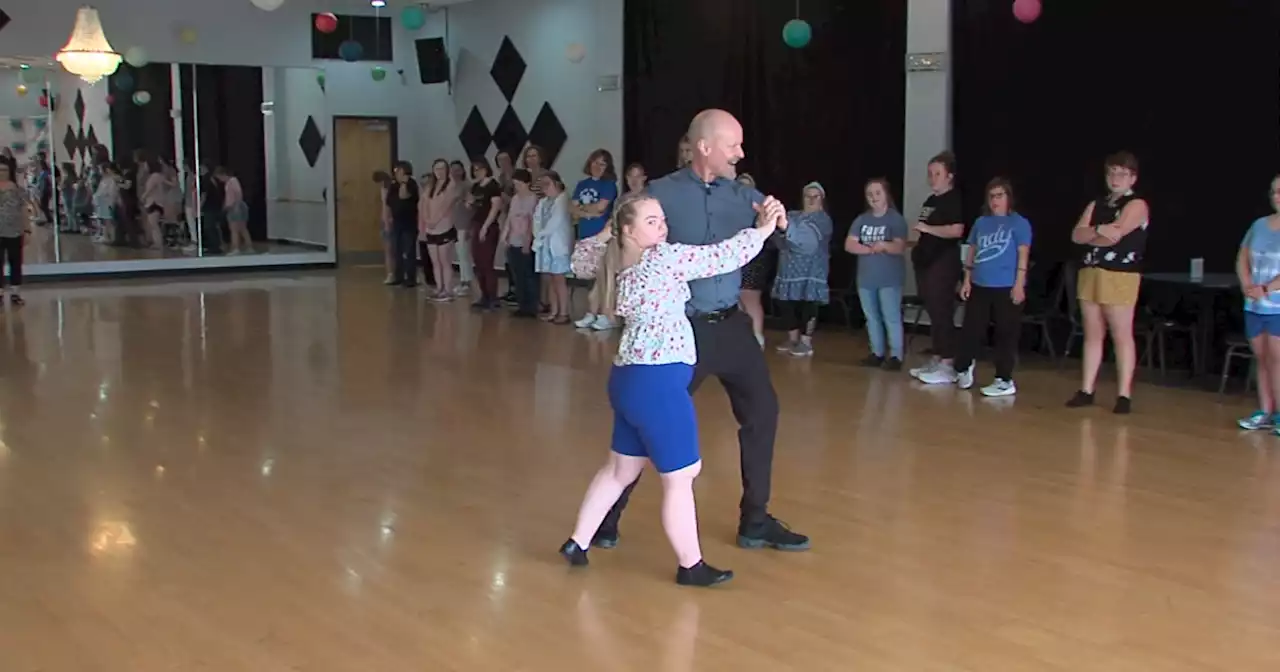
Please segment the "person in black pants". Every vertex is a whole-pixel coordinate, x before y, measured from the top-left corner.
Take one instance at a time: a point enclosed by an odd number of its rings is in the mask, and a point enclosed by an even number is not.
[[[811,545],[808,537],[794,532],[767,512],[779,407],[764,356],[754,334],[750,318],[737,309],[742,280],[739,269],[723,275],[689,282],[691,297],[686,309],[693,329],[698,358],[690,388],[692,394],[710,375],[719,378],[729,397],[738,425],[743,486],[737,540],[739,547],[805,551]],[[733,116],[721,110],[707,110],[696,115],[687,134],[693,149],[692,164],[649,184],[649,194],[659,200],[667,217],[668,242],[713,245],[755,225],[756,211],[766,199],[757,189],[736,182],[736,164],[742,157],[743,128]],[[633,481],[611,509],[592,542],[596,547],[611,548],[617,545],[619,520],[634,487]],[[785,227],[785,220],[778,228],[783,229],[788,242],[799,249],[815,249],[819,244],[812,227]]]
[[[393,181],[388,190],[386,203],[390,211],[391,218],[395,266],[393,278],[386,284],[411,288],[417,286],[417,242],[419,234],[418,226],[419,188],[414,178],[412,165],[406,161],[398,161],[393,170]]]
[[[985,214],[974,223],[968,238],[969,247],[960,296],[966,303],[961,339],[955,362],[955,383],[962,389],[971,388],[974,382],[974,360],[982,347],[990,322],[995,321],[995,381],[981,390],[988,398],[1017,394],[1013,375],[1022,323],[1022,314],[1032,234],[1031,222],[1012,210],[1013,192],[1011,184],[1003,178],[997,178],[988,183]],[[944,384],[951,382],[940,370],[920,375],[920,382]]]
[[[957,330],[954,324],[957,288],[962,274],[960,246],[965,230],[960,193],[954,189],[954,156],[949,152],[944,152],[932,158],[928,165],[928,177],[932,195],[927,198],[913,230],[919,236],[911,255],[918,289],[930,321],[932,348],[936,357],[924,366],[909,370],[914,378],[936,373],[955,381],[954,357],[957,346]]]

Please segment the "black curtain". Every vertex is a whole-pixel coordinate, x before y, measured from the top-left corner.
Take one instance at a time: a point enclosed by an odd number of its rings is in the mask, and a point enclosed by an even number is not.
[[[668,173],[676,163],[677,144],[692,117],[701,109],[716,107],[732,112],[744,124],[746,157],[738,171],[752,173],[762,191],[776,195],[791,207],[800,207],[800,190],[808,181],[819,180],[827,190],[830,210],[840,238],[862,206],[862,186],[867,179],[884,175],[896,186],[902,174],[905,80],[906,1],[804,0],[800,16],[812,25],[813,41],[803,49],[793,49],[782,43],[783,24],[797,16],[795,3],[736,0],[629,0],[625,3],[624,74],[625,159],[642,163],[653,178]],[[832,286],[843,286],[852,262],[845,254],[836,254],[832,261]]]
[[[140,149],[152,154],[171,159],[175,157],[174,133],[170,113],[172,106],[172,87],[170,65],[166,63],[152,63],[140,68],[124,65],[108,81],[108,91],[112,101],[110,107],[112,158],[119,164],[131,164],[133,153]],[[133,102],[134,94],[143,91],[150,93],[150,101],[142,106]],[[121,82],[132,84],[123,89],[117,85]]]
[[[265,240],[267,231],[266,170],[264,119],[262,114],[263,92],[262,68],[249,66],[185,65],[180,69],[184,95],[184,110],[196,109],[198,114],[183,113],[186,127],[198,126],[199,140],[199,161],[212,169],[221,166],[228,168],[240,180],[250,211],[249,230],[254,239]],[[194,134],[188,129],[185,133],[188,156],[195,156]],[[195,91],[196,99],[194,107],[190,98],[189,91]]]
[[[1013,179],[1021,210],[1037,229],[1033,253],[1040,260],[1057,261],[1077,254],[1068,233],[1086,203],[1105,191],[1102,162],[1107,154],[1126,148],[1140,160],[1138,190],[1149,200],[1152,214],[1148,257],[1151,270],[1187,271],[1192,257],[1204,257],[1209,271],[1230,271],[1241,236],[1253,219],[1269,211],[1267,185],[1278,169],[1277,150],[1280,146],[1280,51],[1273,46],[1280,35],[1280,4],[1261,0],[1223,0],[1212,5],[1148,0],[1076,0],[1044,3],[1041,18],[1027,26],[1013,19],[1009,0],[953,0],[954,92],[954,135],[961,183],[971,214],[977,214],[985,181],[998,174]]]

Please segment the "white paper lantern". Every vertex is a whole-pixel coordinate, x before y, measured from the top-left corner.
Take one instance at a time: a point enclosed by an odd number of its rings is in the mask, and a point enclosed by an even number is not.
[[[146,66],[149,62],[146,52],[142,47],[134,46],[125,50],[124,57],[125,62],[134,67],[140,68]]]
[[[584,60],[586,53],[586,49],[584,45],[580,43],[572,43],[566,47],[566,57],[570,62],[579,63]]]
[[[250,0],[255,7],[264,11],[274,11],[280,8],[284,4],[284,0]]]

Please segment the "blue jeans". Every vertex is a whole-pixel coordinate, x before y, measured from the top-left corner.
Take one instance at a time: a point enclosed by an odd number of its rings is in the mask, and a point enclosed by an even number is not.
[[[509,286],[514,294],[520,312],[537,315],[540,301],[538,279],[534,269],[534,257],[532,252],[526,254],[521,246],[508,246],[506,255]]]
[[[864,288],[859,287],[858,291],[860,302],[867,321],[867,330],[873,354],[880,357],[886,357],[886,333],[887,333],[889,355],[900,360],[904,359],[904,345],[902,311],[902,287]]]

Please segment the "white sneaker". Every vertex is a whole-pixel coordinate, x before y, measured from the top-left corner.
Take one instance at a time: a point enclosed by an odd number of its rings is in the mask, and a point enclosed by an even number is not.
[[[918,380],[923,383],[931,385],[954,384],[958,381],[958,375],[951,365],[945,364],[940,364],[932,370],[923,372],[918,376]]]
[[[470,284],[464,282],[456,286],[453,291],[454,296],[459,297],[469,297],[471,293],[471,289]]]
[[[574,322],[574,326],[578,328],[587,329],[592,327],[598,317],[595,314],[589,313],[580,319]]]
[[[966,390],[970,389],[974,383],[974,371],[975,363],[972,363],[963,371],[958,372],[956,382],[959,389]]]
[[[939,367],[941,362],[936,358],[932,358],[923,366],[910,369],[909,373],[911,377],[919,379],[923,375],[933,371]]]
[[[987,397],[997,397],[1010,396],[1016,394],[1017,389],[1015,384],[1012,380],[1008,380],[997,378],[993,383],[981,389],[981,393]]]
[[[597,331],[608,331],[614,329],[616,326],[614,322],[605,315],[598,315],[590,325],[590,328]]]

